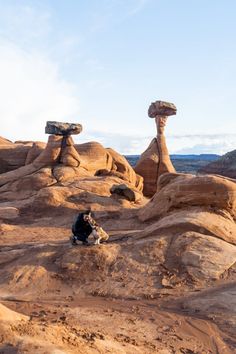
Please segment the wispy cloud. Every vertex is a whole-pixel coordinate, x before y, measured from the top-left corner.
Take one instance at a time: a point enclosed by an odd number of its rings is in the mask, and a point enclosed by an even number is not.
[[[32,45],[35,41],[39,41],[44,38],[50,32],[51,28],[50,19],[51,19],[51,15],[49,11],[40,7],[36,5],[32,6],[20,3],[11,5],[9,1],[8,5],[6,2],[1,8],[0,15],[0,34],[1,38],[16,43],[21,46],[25,46]],[[39,45],[39,42],[36,43]]]
[[[220,135],[214,134],[201,135],[176,135],[167,137],[167,145],[171,154],[177,153],[178,154],[190,154],[213,153],[221,155],[229,151],[236,149],[236,134],[224,134]],[[77,138],[79,142],[91,141],[98,141],[106,147],[111,147],[123,154],[140,154],[146,149],[153,138],[153,136],[127,135],[95,131],[87,131],[86,130]]]
[[[61,78],[57,65],[48,58],[37,52],[33,51],[25,51],[14,45],[5,41],[0,41],[0,92],[1,102],[0,106],[1,128],[1,135],[8,137],[10,139],[36,139],[43,138],[43,133],[46,120],[56,120],[73,119],[78,115],[79,107],[78,99],[76,96],[76,91],[74,86],[65,80]]]
[[[149,2],[151,1],[149,0],[135,0],[133,1],[131,6],[132,6],[130,10],[128,11],[127,16],[132,16],[136,14],[142,10],[148,3]]]
[[[94,9],[91,15],[91,19],[92,19],[91,23],[90,32],[96,32],[107,29],[110,27],[121,23],[136,15],[144,9],[147,4],[153,0],[104,0],[101,1],[103,6],[99,6],[99,8]]]
[[[76,87],[63,77],[60,72],[59,64],[48,55],[47,46],[43,43],[48,40],[48,35],[51,30],[51,14],[48,8],[41,6],[39,2],[33,5],[24,5],[28,2],[21,2],[13,4],[11,2],[1,5],[0,18],[0,93],[1,99],[0,106],[1,128],[0,135],[4,136],[12,140],[17,140],[21,139],[28,140],[45,140],[44,129],[46,120],[62,120],[69,119],[74,120],[78,116],[79,106]],[[66,40],[65,45],[70,46],[74,44]]]
[[[188,134],[186,135],[178,135],[168,136],[167,138],[169,149],[171,153],[178,153],[182,154],[191,153],[215,153],[221,155],[229,151],[236,149],[236,134],[201,134],[203,135],[197,134]]]

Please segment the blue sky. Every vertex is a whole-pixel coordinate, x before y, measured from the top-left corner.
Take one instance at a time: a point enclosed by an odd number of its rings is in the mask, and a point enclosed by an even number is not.
[[[236,106],[235,102],[236,90],[236,20],[236,4],[235,0],[77,0],[0,0],[0,95],[1,135],[12,140],[46,140],[44,129],[46,120],[72,121],[82,123],[84,130],[75,140],[79,142],[94,140],[114,148],[122,153],[137,154],[144,150],[155,133],[154,121],[147,117],[147,110],[150,103],[158,99],[170,101],[177,105],[178,115],[169,119],[166,131],[168,145],[171,153],[224,153],[236,148]]]

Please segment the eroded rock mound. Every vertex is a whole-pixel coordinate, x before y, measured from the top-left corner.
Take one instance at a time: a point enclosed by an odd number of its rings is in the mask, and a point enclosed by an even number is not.
[[[142,221],[152,220],[152,224],[144,230],[144,232],[136,237],[163,237],[171,239],[170,244],[166,252],[165,263],[169,269],[187,273],[195,280],[217,279],[236,262],[236,183],[232,180],[217,176],[196,176],[185,174],[165,174],[159,179],[157,192],[149,203],[140,210],[139,217]]]
[[[11,155],[16,160],[15,164],[18,168],[5,171],[6,172],[0,174],[0,201],[4,207],[17,207],[20,211],[24,208],[31,208],[31,211],[48,207],[56,207],[60,206],[69,210],[74,209],[83,204],[80,200],[89,204],[81,194],[85,193],[91,194],[88,198],[96,210],[97,199],[102,195],[105,199],[104,192],[105,191],[106,198],[110,198],[111,194],[110,190],[113,185],[120,185],[125,183],[127,189],[133,190],[133,194],[140,197],[131,199],[125,193],[122,198],[132,202],[138,201],[142,198],[143,178],[137,175],[134,171],[125,158],[113,150],[104,148],[101,144],[95,142],[91,142],[75,145],[71,136],[57,135],[50,135],[47,144],[37,142],[28,144],[19,144],[3,145],[4,149],[0,150],[0,159],[4,157],[6,151],[6,161],[10,167],[11,161]],[[111,198],[110,201],[116,208],[123,203],[122,199],[118,200]],[[13,151],[12,155],[7,154],[10,148]],[[107,205],[107,201],[103,202]]]
[[[7,144],[0,144],[0,173],[9,172],[7,171],[15,170],[24,165],[27,157],[27,155],[30,149],[30,146],[21,144],[17,144],[9,143]]]
[[[214,161],[210,163],[198,170],[199,173],[204,174],[215,174],[225,176],[231,178],[236,179],[236,149],[232,151],[227,153],[215,161]]]

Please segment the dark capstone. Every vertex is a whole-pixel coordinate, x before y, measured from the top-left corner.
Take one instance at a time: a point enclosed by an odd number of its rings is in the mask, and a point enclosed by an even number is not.
[[[153,103],[151,103],[151,104],[148,111],[148,114],[150,118],[154,118],[157,116],[167,116],[176,115],[177,110],[176,106],[172,103],[161,101],[157,101]]]
[[[74,135],[79,134],[82,130],[82,125],[80,124],[70,123],[66,123],[54,121],[47,121],[46,123],[45,132],[46,134],[61,135],[65,136],[68,135]]]

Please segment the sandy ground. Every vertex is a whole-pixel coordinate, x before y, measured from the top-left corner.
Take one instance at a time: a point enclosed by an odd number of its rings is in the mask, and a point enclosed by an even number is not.
[[[58,258],[73,247],[69,244],[70,228],[51,226],[50,218],[40,218],[32,224],[8,225],[3,226],[0,237],[0,298],[1,304],[14,311],[29,316],[27,319],[7,321],[0,317],[0,353],[50,353],[54,354],[71,353],[131,353],[188,354],[197,353],[201,354],[214,353],[225,354],[236,352],[236,303],[227,307],[232,298],[226,297],[236,293],[235,270],[227,281],[221,280],[204,288],[184,285],[179,288],[163,287],[157,286],[155,296],[127,296],[129,287],[123,296],[112,296],[114,288],[104,293],[89,290],[93,281],[90,274],[86,282],[83,272],[83,287],[81,287],[81,276],[80,271],[73,272],[73,276],[58,267]],[[126,246],[122,236],[126,231],[120,231],[118,236],[115,231],[110,230],[111,237],[109,247],[101,244],[100,249],[105,247],[112,252],[117,245]],[[83,247],[83,257],[90,257],[96,246],[76,246],[79,255]],[[101,286],[108,287],[108,279],[96,277],[96,282],[101,282]],[[135,276],[135,280],[145,283],[145,274]],[[120,279],[120,287],[127,287]],[[220,302],[224,297],[225,303]],[[99,269],[94,270],[99,273]]]

